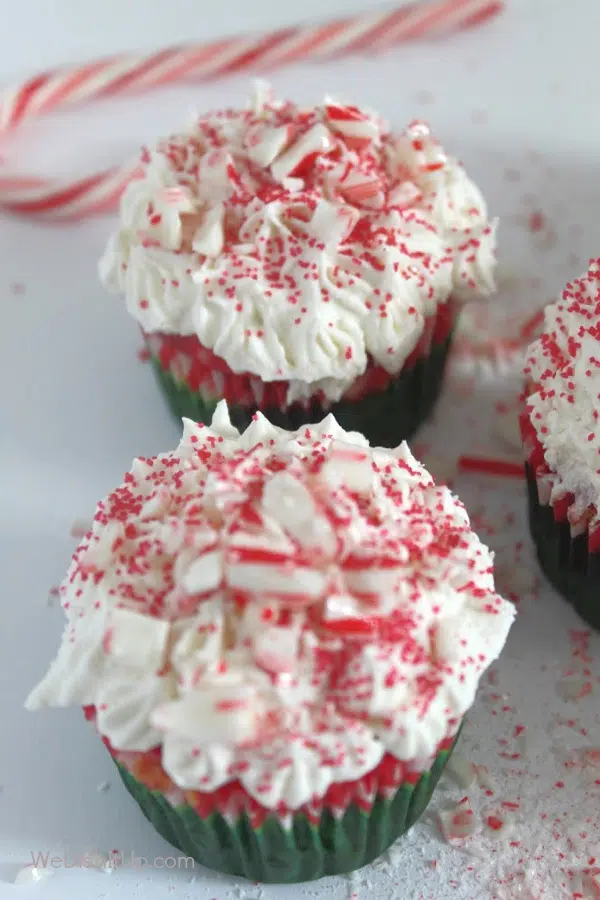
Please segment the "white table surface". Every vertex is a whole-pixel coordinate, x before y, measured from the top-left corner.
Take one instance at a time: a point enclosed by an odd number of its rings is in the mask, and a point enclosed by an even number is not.
[[[119,482],[134,455],[147,455],[176,446],[179,431],[164,407],[148,368],[137,359],[138,333],[118,300],[106,295],[96,280],[95,265],[112,221],[105,219],[74,226],[43,225],[0,216],[0,570],[3,579],[0,653],[0,898],[37,897],[47,900],[124,900],[128,898],[199,900],[381,897],[393,900],[486,900],[490,898],[573,898],[590,859],[600,859],[600,769],[589,751],[599,744],[600,638],[589,635],[589,663],[573,642],[587,640],[584,626],[538,577],[527,534],[522,483],[462,476],[455,485],[498,555],[500,585],[519,594],[520,613],[502,659],[482,688],[459,749],[460,757],[489,767],[489,785],[458,786],[447,778],[423,821],[383,860],[353,876],[286,888],[254,885],[195,869],[102,872],[60,868],[41,884],[15,886],[14,877],[39,851],[74,854],[115,849],[153,859],[174,853],[153,831],[119,782],[111,760],[78,710],[26,714],[21,704],[56,650],[63,623],[61,610],[48,601],[50,587],[61,580],[75,543],[68,533],[73,520],[89,518],[96,501]],[[501,218],[499,309],[536,308],[600,251],[600,119],[598,97],[600,3],[596,0],[511,0],[505,16],[483,29],[434,44],[407,47],[380,58],[295,67],[272,76],[279,93],[315,103],[325,91],[379,109],[398,127],[417,115],[429,118],[446,145],[463,158]],[[224,0],[206,5],[186,0],[106,0],[93,6],[78,0],[23,0],[18,4],[1,0],[0,79],[6,81],[48,65],[128,48],[150,48],[174,41],[279,25],[297,18],[296,9],[274,0]],[[246,80],[235,76],[216,85],[165,91],[150,98],[110,103],[34,125],[1,148],[3,155],[35,170],[71,174],[129,156],[141,142],[178,125],[190,110],[246,101]],[[481,447],[506,452],[493,427],[496,400],[516,396],[518,378],[481,372],[472,395],[454,372],[435,421],[420,438],[444,453]],[[466,794],[474,810],[478,833],[453,847],[441,836],[434,811],[451,807]],[[333,14],[364,8],[365,0],[303,0],[301,15]],[[508,838],[498,838],[485,823],[506,801],[519,803]],[[579,682],[591,685],[583,700],[563,699]],[[542,232],[531,232],[530,216],[540,210],[544,216]]]

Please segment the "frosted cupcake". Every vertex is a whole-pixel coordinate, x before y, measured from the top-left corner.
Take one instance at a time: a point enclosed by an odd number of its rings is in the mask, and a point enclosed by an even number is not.
[[[60,592],[68,621],[58,657],[26,703],[29,708],[82,704],[116,762],[124,782],[156,829],[181,851],[211,868],[265,882],[304,881],[361,867],[379,855],[418,819],[428,802],[485,669],[501,653],[515,610],[494,591],[491,555],[472,532],[465,509],[445,487],[437,487],[404,445],[393,451],[371,448],[361,435],[344,432],[332,417],[294,433],[271,426],[260,413],[242,435],[232,426],[224,401],[217,408],[211,428],[187,420],[177,451],[136,462],[122,485],[98,505],[92,529],[79,546]]]
[[[587,273],[566,286],[559,300],[546,308],[543,334],[529,347],[525,371],[526,381],[521,427],[525,447],[531,529],[541,566],[556,588],[573,604],[579,615],[595,628],[600,628],[600,430],[598,422],[600,391],[600,259],[592,259]]]
[[[174,136],[143,152],[138,175],[122,197],[120,230],[110,240],[99,270],[106,285],[125,296],[128,310],[142,328],[158,379],[175,414],[209,422],[218,400],[227,399],[233,423],[244,429],[256,411],[263,411],[272,422],[291,429],[322,419],[330,410],[345,428],[363,432],[372,443],[396,447],[430,412],[438,395],[457,314],[463,301],[492,292],[495,260],[495,222],[489,223],[483,198],[460,164],[448,157],[423,123],[414,122],[402,133],[394,135],[376,115],[328,101],[310,110],[273,100],[260,85],[250,109],[218,111],[196,120],[186,133]]]

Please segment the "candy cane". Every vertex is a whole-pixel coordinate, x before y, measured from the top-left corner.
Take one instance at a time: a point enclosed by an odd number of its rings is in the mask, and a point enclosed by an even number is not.
[[[176,47],[145,56],[124,55],[97,61],[69,70],[53,70],[38,75],[0,95],[0,135],[13,131],[30,118],[99,98],[130,95],[174,83],[195,82],[246,70],[263,71],[301,61],[317,61],[365,51],[379,51],[405,41],[462,30],[477,25],[501,11],[504,5],[502,0],[430,0],[424,3],[415,2],[390,11],[364,14],[319,25],[288,28],[253,37],[237,37],[191,47]],[[0,206],[13,213],[50,217],[54,219],[71,219],[108,211],[115,206],[136,169],[136,165],[124,165],[75,180],[62,181],[0,171]]]

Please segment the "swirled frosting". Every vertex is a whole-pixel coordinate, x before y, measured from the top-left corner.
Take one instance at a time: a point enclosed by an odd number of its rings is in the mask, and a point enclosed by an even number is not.
[[[560,298],[546,308],[543,333],[528,349],[525,375],[531,386],[527,401],[527,407],[547,464],[551,471],[552,501],[569,492],[575,496],[571,514],[575,518],[592,505],[600,510],[600,427],[599,423],[600,379],[600,258],[592,259],[587,272],[567,285]]]
[[[127,307],[145,331],[197,335],[200,343],[222,357],[234,373],[249,372],[267,381],[280,380],[315,385],[334,400],[365,370],[369,355],[392,374],[398,372],[423,333],[425,317],[450,296],[468,298],[492,291],[495,260],[495,223],[489,223],[483,198],[460,164],[446,155],[423,122],[413,122],[404,133],[394,136],[377,116],[329,101],[311,110],[276,101],[260,89],[249,109],[217,111],[195,121],[187,133],[174,136],[143,152],[139,171],[122,198],[120,228],[110,240],[100,266],[101,277],[110,288],[125,295]],[[306,387],[291,394],[306,395]]]
[[[466,511],[445,487],[437,487],[404,444],[394,451],[370,447],[361,435],[344,432],[332,417],[294,433],[273,427],[259,414],[242,436],[232,426],[223,400],[210,428],[187,420],[178,450],[150,459],[137,459],[123,484],[98,505],[92,528],[79,546],[60,592],[68,620],[57,659],[26,701],[31,710],[47,705],[94,704],[98,729],[117,749],[143,751],[161,745],[163,767],[179,787],[211,791],[236,777],[263,806],[297,808],[335,783],[353,780],[374,769],[386,752],[417,767],[429,764],[441,741],[455,734],[460,719],[473,702],[480,675],[501,650],[514,615],[514,607],[494,592],[491,555],[471,530]]]

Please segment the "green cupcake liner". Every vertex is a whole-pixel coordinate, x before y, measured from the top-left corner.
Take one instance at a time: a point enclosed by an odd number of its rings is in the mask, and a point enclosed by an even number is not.
[[[452,340],[450,336],[444,343],[433,346],[428,356],[419,359],[391,382],[387,389],[369,394],[356,401],[342,400],[325,409],[317,401],[313,401],[306,407],[296,404],[284,410],[273,407],[259,409],[271,423],[290,430],[318,422],[331,411],[344,430],[361,432],[373,446],[395,447],[412,436],[416,430],[431,414],[442,388],[446,364]],[[158,359],[150,356],[160,386],[174,415],[179,419],[184,417],[210,424],[214,410],[220,398],[209,398],[191,390],[162,367]],[[248,426],[258,408],[230,405],[229,410],[232,423],[242,431]]]
[[[200,864],[227,874],[265,883],[295,883],[315,880],[325,876],[345,873],[361,868],[381,855],[418,820],[431,799],[435,787],[454,746],[438,754],[431,768],[413,784],[405,783],[390,798],[377,794],[368,812],[353,803],[337,818],[327,808],[322,812],[319,821],[313,824],[304,813],[294,813],[290,822],[284,824],[276,814],[268,814],[260,827],[253,826],[247,813],[243,812],[233,822],[218,811],[203,819],[189,804],[173,806],[161,792],[148,789],[121,764],[115,760],[123,782],[147,818],[167,841]]]
[[[571,604],[582,619],[595,630],[600,630],[600,552],[589,552],[587,530],[573,538],[568,520],[556,521],[552,505],[540,505],[535,472],[526,464],[526,473],[530,530],[535,544],[538,560],[544,573],[555,589]]]

